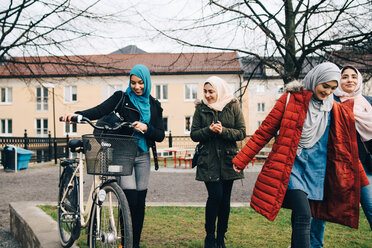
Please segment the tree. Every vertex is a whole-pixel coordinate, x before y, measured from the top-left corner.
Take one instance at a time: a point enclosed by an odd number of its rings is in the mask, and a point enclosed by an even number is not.
[[[103,0],[86,1],[62,0],[6,0],[0,2],[0,25],[2,32],[0,39],[0,64],[7,66],[12,66],[13,69],[17,68],[16,64],[23,64],[23,70],[26,66],[29,71],[36,68],[35,65],[40,65],[38,68],[42,70],[44,64],[57,64],[71,67],[72,66],[84,70],[90,66],[95,66],[93,62],[86,60],[84,56],[71,57],[66,55],[74,55],[74,47],[79,40],[97,35],[97,31],[96,24],[120,22],[120,20],[115,13],[119,9],[108,11],[101,10]],[[41,56],[48,56],[53,57],[50,59],[41,59]],[[87,39],[84,39],[84,45],[89,46]],[[25,60],[24,57],[30,57]]]
[[[332,59],[328,56],[343,48],[357,48],[363,52],[372,52],[361,45],[369,41],[372,36],[371,20],[372,5],[370,0],[309,0],[305,1],[281,0],[264,1],[258,0],[242,0],[238,1],[226,0],[209,0],[208,4],[203,5],[200,16],[187,19],[183,17],[179,18],[179,25],[172,24],[173,28],[166,29],[157,27],[151,23],[152,27],[165,36],[176,41],[182,45],[221,50],[237,51],[243,56],[252,57],[260,62],[262,66],[275,70],[286,83],[299,78],[304,67],[311,62],[309,58],[322,57],[327,60]],[[186,32],[198,30],[200,35],[197,39],[187,36]],[[215,38],[217,30],[224,31],[223,37]],[[371,61],[364,61],[365,64],[371,67]],[[220,39],[226,42],[215,42]]]

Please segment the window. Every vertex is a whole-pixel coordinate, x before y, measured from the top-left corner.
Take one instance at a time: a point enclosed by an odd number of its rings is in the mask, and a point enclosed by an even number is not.
[[[12,119],[1,119],[0,122],[1,128],[0,126],[1,130],[1,135],[5,136],[9,136],[12,135]]]
[[[284,92],[284,86],[278,86],[278,94],[283,94]]]
[[[77,87],[75,86],[68,86],[64,88],[64,99],[66,103],[72,103],[77,101]]]
[[[168,85],[156,85],[156,90],[155,95],[156,99],[158,99],[160,101],[164,101],[168,100]]]
[[[36,135],[40,137],[47,137],[48,135],[48,119],[36,119]]]
[[[256,92],[259,93],[264,93],[265,91],[265,86],[263,85],[258,85],[256,88]]]
[[[77,135],[77,124],[75,123],[71,123],[73,124],[65,122],[65,135]]]
[[[258,123],[257,129],[261,126],[262,122],[263,121],[258,121],[257,125]]]
[[[258,103],[257,107],[258,106],[257,112],[265,112],[265,103]]]
[[[0,88],[1,92],[1,103],[12,103],[12,88]]]
[[[191,116],[186,116],[185,119],[185,133],[189,133],[191,132],[192,118]]]
[[[169,131],[168,126],[168,117],[163,117],[163,121],[164,131],[167,132]]]
[[[279,74],[273,69],[267,66],[265,66],[265,72],[266,76],[279,76]]]
[[[48,89],[44,87],[39,87],[37,88],[36,89],[36,107],[37,111],[48,111]]]
[[[186,84],[185,87],[185,100],[189,101],[192,100],[196,100],[197,98],[197,92],[198,88],[196,87],[199,85],[195,84]]]

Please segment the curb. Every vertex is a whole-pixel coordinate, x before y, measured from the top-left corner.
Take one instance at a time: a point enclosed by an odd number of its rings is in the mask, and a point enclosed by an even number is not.
[[[57,202],[38,202],[12,202],[9,204],[10,212],[10,230],[12,234],[22,247],[45,248],[56,247],[60,247],[58,228],[57,222],[53,220],[51,216],[48,215],[37,206],[40,205],[57,205]],[[145,206],[165,206],[188,207],[205,207],[205,202],[201,203],[197,202],[148,202]],[[245,207],[249,206],[249,203],[238,203],[231,203],[231,207]],[[73,245],[72,248],[78,248],[78,246]]]

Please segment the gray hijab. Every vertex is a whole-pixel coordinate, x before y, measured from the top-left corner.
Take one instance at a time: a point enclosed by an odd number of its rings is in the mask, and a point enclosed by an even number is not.
[[[322,136],[327,126],[329,113],[333,107],[333,103],[334,99],[332,94],[324,100],[318,100],[314,94],[313,95],[309,103],[309,107],[307,113],[303,127],[302,133],[297,151],[297,155],[301,154],[303,148],[309,148],[316,144]],[[307,74],[303,80],[303,86],[304,90],[312,90],[315,94],[315,88],[317,85],[331,81],[335,81],[339,84],[341,76],[340,69],[334,64],[329,62],[325,62],[316,66],[311,70]]]

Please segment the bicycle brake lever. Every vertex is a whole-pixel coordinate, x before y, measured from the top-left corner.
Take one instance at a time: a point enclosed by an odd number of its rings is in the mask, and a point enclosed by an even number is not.
[[[141,129],[133,127],[134,131],[135,129],[136,131],[141,133],[144,134],[144,133]]]
[[[131,124],[128,126],[131,128],[134,128],[132,129],[143,134],[145,133],[140,129],[135,127]]]

